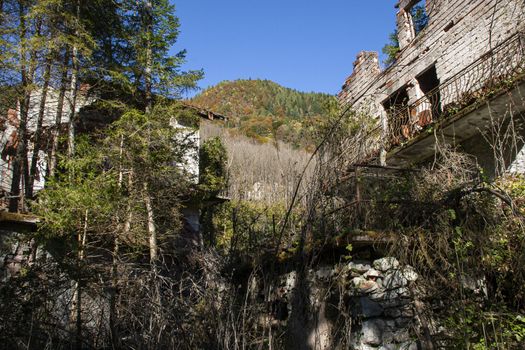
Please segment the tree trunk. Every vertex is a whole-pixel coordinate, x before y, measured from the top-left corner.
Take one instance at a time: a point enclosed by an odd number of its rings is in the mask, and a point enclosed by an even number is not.
[[[156,230],[153,210],[152,205],[151,198],[148,187],[148,184],[145,180],[143,183],[143,189],[144,193],[143,194],[147,215],[147,225],[149,237],[150,261],[153,267],[155,266],[158,259],[158,255],[157,234]]]
[[[119,234],[121,234],[125,237],[128,237],[131,225],[131,208],[130,199],[129,196],[126,208],[124,224],[122,226],[122,232],[117,232],[114,239],[113,257],[111,274],[112,282],[112,286],[110,294],[110,307],[109,320],[111,335],[111,341],[114,349],[120,348],[120,345],[118,331],[116,323],[118,319],[117,310],[118,278],[118,265],[119,257],[120,239]],[[119,155],[119,164],[118,187],[122,192],[124,172],[122,161],[124,150],[124,137],[121,135]],[[132,174],[131,170],[128,174],[128,191],[131,191],[132,183]],[[118,221],[119,226],[123,223],[119,217]]]
[[[21,76],[23,97],[20,101],[19,127],[17,132],[19,141],[17,148],[13,166],[10,196],[9,207],[9,212],[17,212],[21,200],[22,192],[20,187],[22,176],[25,172],[24,165],[26,169],[28,164],[23,162],[27,157],[27,143],[26,145],[27,135],[28,111],[30,100],[30,94],[29,87],[30,81],[29,76],[30,74],[26,55],[27,55],[26,39],[27,33],[27,27],[25,17],[25,6],[20,1],[19,8],[20,52],[19,50],[21,69]]]
[[[146,113],[151,113],[153,104],[152,91],[152,78],[153,56],[152,48],[153,32],[153,9],[151,0],[146,0],[145,9],[145,19],[146,39],[146,51],[145,74],[145,91]]]
[[[84,224],[82,232],[79,232],[77,236],[78,252],[77,280],[74,298],[74,303],[73,308],[75,316],[75,348],[78,350],[82,350],[82,290],[83,284],[81,267],[82,269],[82,263],[84,259],[84,252],[87,239],[88,221],[89,216],[89,212],[86,208],[84,218]]]
[[[33,198],[33,190],[35,178],[37,174],[37,164],[39,156],[41,137],[43,122],[45,114],[45,109],[50,79],[52,62],[52,56],[50,52],[47,57],[46,64],[43,79],[44,79],[41,96],[39,111],[35,133],[34,143],[30,169],[29,176],[29,181],[26,187],[26,198]]]
[[[67,48],[64,53],[64,60],[62,69],[62,73],[58,98],[57,105],[57,109],[54,126],[52,130],[52,143],[50,152],[49,157],[49,177],[53,177],[55,172],[56,166],[56,155],[58,147],[58,143],[60,131],[60,126],[62,122],[62,118],[65,96],[67,90],[68,78],[68,72],[69,58],[70,54]]]
[[[72,67],[71,88],[71,92],[69,124],[68,129],[68,144],[67,153],[69,158],[71,158],[75,151],[75,129],[76,109],[78,90],[78,78],[79,70],[78,47],[74,44],[72,51]],[[77,0],[76,5],[76,14],[77,22],[80,18],[80,2]],[[75,36],[78,37],[80,32],[76,28],[75,32]]]
[[[109,321],[111,341],[113,348],[115,349],[119,348],[119,337],[116,325],[118,317],[117,314],[117,302],[118,280],[118,267],[119,245],[119,240],[117,236],[114,241],[113,255],[113,259],[111,273],[112,282],[111,283],[110,300]]]
[[[153,64],[152,57],[152,47],[153,21],[152,14],[153,6],[151,0],[145,0],[144,23],[146,34],[146,51],[145,74],[145,99],[146,104],[145,111],[147,114],[151,113],[153,104],[152,99],[152,68]],[[148,187],[147,181],[143,181],[144,198],[147,214],[147,221],[149,238],[150,254],[150,261],[153,267],[155,267],[158,256],[157,236],[151,198]]]

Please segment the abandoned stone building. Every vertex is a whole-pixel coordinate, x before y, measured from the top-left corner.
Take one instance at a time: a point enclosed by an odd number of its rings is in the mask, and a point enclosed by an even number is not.
[[[393,166],[407,166],[424,163],[433,158],[437,146],[449,144],[477,157],[478,162],[491,177],[506,171],[523,171],[522,113],[525,109],[523,76],[525,71],[524,1],[519,0],[401,0],[397,5],[397,34],[399,49],[394,62],[384,69],[381,68],[377,52],[360,51],[354,64],[353,72],[346,80],[338,97],[341,104],[373,119],[373,125],[368,132],[367,149],[360,160],[372,160]]]
[[[57,120],[61,128],[67,128],[73,107],[71,92],[66,92],[62,106],[61,114],[58,114],[58,108],[60,97],[59,91],[51,88],[46,93],[45,108],[43,108],[42,123],[39,127],[38,122],[40,111],[40,106],[42,99],[42,89],[37,89],[31,93],[30,101],[28,111],[27,130],[29,139],[28,146],[28,159],[32,158],[35,140],[35,135],[37,131],[42,135],[39,139],[39,152],[37,168],[37,172],[34,184],[34,191],[38,191],[42,189],[45,181],[44,179],[47,169],[46,150],[50,148],[51,136],[52,132],[56,130]],[[0,116],[0,129],[2,133],[0,136],[0,148],[1,152],[0,167],[0,191],[9,192],[11,188],[12,165],[16,152],[19,137],[18,133],[20,108],[19,106],[15,108],[9,109],[6,116]],[[81,108],[92,102],[92,99],[88,97],[87,93],[88,89],[88,85],[82,85],[74,105],[75,113],[79,112]]]
[[[70,91],[66,92],[62,109],[58,117],[59,92],[51,87],[47,93],[43,112],[42,125],[38,126],[38,122],[42,97],[42,89],[37,89],[31,93],[30,102],[28,112],[27,130],[28,162],[30,162],[35,148],[36,134],[40,133],[37,169],[33,189],[35,193],[44,188],[49,161],[52,138],[52,133],[59,131],[62,135],[68,130],[72,111],[72,100]],[[5,116],[0,115],[0,149],[1,153],[0,164],[0,204],[4,196],[8,195],[11,189],[11,180],[14,160],[19,139],[18,135],[20,107],[9,109]],[[81,85],[79,95],[75,102],[76,128],[84,132],[88,132],[96,125],[100,124],[104,125],[108,123],[107,116],[103,115],[97,110],[89,110],[97,98],[88,94],[88,85]],[[173,119],[172,126],[180,131],[180,137],[193,143],[196,147],[188,147],[188,151],[183,158],[184,164],[177,164],[191,177],[193,182],[198,182],[199,170],[198,150],[201,142],[199,132],[199,128],[195,129]],[[184,108],[191,110],[203,120],[226,120],[225,116],[186,104]]]
[[[49,164],[51,157],[50,151],[54,131],[64,136],[68,131],[72,108],[70,93],[66,92],[60,119],[57,118],[59,101],[59,92],[52,88],[47,92],[45,107],[41,126],[37,126],[39,117],[42,96],[41,89],[36,89],[31,95],[28,113],[27,134],[27,143],[28,151],[26,168],[30,167],[37,134],[40,134],[35,180],[33,186],[33,193],[37,193],[45,187]],[[0,116],[0,227],[10,227],[34,230],[36,218],[30,216],[11,215],[7,210],[11,189],[13,165],[19,140],[20,108],[10,108],[5,116]],[[172,117],[171,126],[177,129],[178,141],[188,145],[182,157],[181,163],[173,165],[181,169],[191,182],[196,185],[199,181],[199,150],[201,145],[200,126],[200,121],[226,120],[225,116],[197,107],[185,103],[182,108],[192,112],[198,117],[199,123],[196,129],[193,121],[179,121]],[[94,103],[97,99],[89,94],[87,86],[81,85],[80,93],[75,103],[75,129],[79,132],[89,133],[98,128],[106,126],[112,117],[97,109]],[[201,203],[198,198],[192,198],[187,199],[181,210],[184,227],[184,232],[192,236],[192,240],[198,240],[198,235],[200,231],[200,217],[201,207],[225,200],[223,197],[215,198],[208,203]],[[18,208],[20,213],[27,213],[27,208],[22,200]],[[25,181],[21,182],[21,193],[25,191]],[[28,219],[30,224],[25,225]]]

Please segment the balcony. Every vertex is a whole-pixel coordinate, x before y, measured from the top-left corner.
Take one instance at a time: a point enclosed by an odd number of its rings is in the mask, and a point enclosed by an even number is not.
[[[525,33],[518,32],[484,54],[471,64],[414,102],[402,107],[389,109],[383,140],[383,147],[388,152],[387,159],[389,165],[400,165],[405,166],[422,161],[431,157],[435,150],[435,138],[431,137],[437,130],[445,141],[456,145],[478,134],[496,118],[503,115],[510,103],[515,106],[514,112],[521,113],[525,108],[522,98],[525,94]]]

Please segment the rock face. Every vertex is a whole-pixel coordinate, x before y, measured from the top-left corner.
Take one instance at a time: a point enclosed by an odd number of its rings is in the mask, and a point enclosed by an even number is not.
[[[275,290],[273,303],[286,308],[287,317],[280,319],[281,325],[286,328],[287,323],[293,322],[297,326],[297,320],[291,320],[294,314],[294,296],[298,293],[304,296],[305,291],[301,291],[299,286],[307,286],[309,297],[303,300],[308,304],[303,306],[307,310],[303,325],[304,345],[299,345],[300,341],[294,345],[298,349],[344,349],[369,350],[373,349],[384,350],[417,349],[415,332],[419,327],[414,309],[413,297],[416,293],[418,274],[410,266],[403,266],[394,258],[389,257],[373,261],[356,261],[338,265],[321,267],[308,271],[302,283],[298,283],[298,273],[292,272],[281,276],[279,285]]]

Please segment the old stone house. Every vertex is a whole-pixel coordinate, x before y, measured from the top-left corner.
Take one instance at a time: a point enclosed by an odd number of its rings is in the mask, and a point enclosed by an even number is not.
[[[36,175],[33,187],[33,193],[37,193],[44,188],[48,169],[53,132],[60,128],[62,134],[67,132],[71,115],[70,93],[66,93],[65,100],[59,125],[56,124],[59,92],[51,88],[47,95],[43,121],[42,125]],[[0,116],[0,149],[1,153],[0,164],[0,213],[6,210],[11,187],[13,167],[19,136],[19,108],[9,110],[6,116]],[[199,181],[199,151],[201,143],[200,130],[201,122],[195,130],[195,124],[189,125],[172,117],[171,126],[177,129],[179,140],[188,146],[180,164],[173,165],[182,169],[185,175],[196,185]],[[75,114],[78,115],[76,126],[81,132],[90,132],[92,128],[104,127],[108,122],[108,118],[96,108],[91,108],[96,99],[88,94],[88,89],[82,85],[75,106]],[[197,198],[188,198],[181,210],[184,227],[184,232],[192,236],[190,240],[198,243],[200,234],[200,215],[202,206],[225,200],[224,198],[219,198],[209,203],[203,203]],[[28,132],[28,160],[29,166],[33,154],[37,124],[42,94],[40,89],[36,89],[31,95],[27,126]],[[185,103],[183,108],[190,110],[201,120],[226,120],[225,116],[197,107]],[[9,224],[12,220],[2,216],[0,222],[4,225]]]
[[[524,27],[525,5],[522,0],[401,0],[397,5],[397,34],[399,49],[394,63],[382,70],[377,52],[360,52],[354,64],[353,72],[346,80],[338,96],[340,103],[373,120],[373,126],[368,134],[368,148],[363,160],[375,159],[383,164],[402,166],[424,163],[434,157],[436,144],[450,144],[476,156],[480,165],[492,176],[508,170],[523,170],[522,112],[525,108],[523,99],[525,59],[525,44]]]
[[[51,137],[51,133],[58,128],[63,132],[67,130],[72,112],[72,105],[69,91],[66,93],[65,100],[60,118],[60,122],[57,126],[57,109],[59,98],[59,92],[51,87],[47,93],[42,125],[37,170],[34,186],[35,193],[44,188],[47,170]],[[20,107],[7,110],[6,116],[0,116],[0,149],[1,153],[0,164],[0,191],[7,195],[11,189],[12,166],[15,156],[19,137],[18,132]],[[198,182],[199,170],[198,150],[200,145],[200,132],[174,119],[171,126],[180,130],[181,137],[195,144],[195,147],[188,147],[188,153],[184,157],[184,164],[180,165],[191,178],[194,183]],[[28,158],[30,162],[33,153],[35,136],[42,95],[41,89],[36,89],[31,95],[28,113]],[[79,119],[97,119],[86,122],[87,124],[106,123],[108,121],[100,121],[100,116],[94,116],[97,112],[84,112],[85,107],[91,106],[97,99],[88,94],[88,87],[82,84],[75,106],[75,114],[80,114]],[[202,120],[226,120],[224,116],[207,110],[189,105],[185,105],[185,108],[193,110]],[[82,129],[86,129],[86,125],[82,125]]]
[[[0,189],[5,192],[9,192],[11,188],[12,165],[16,152],[19,137],[18,133],[20,108],[18,105],[17,108],[9,109],[6,116],[0,116],[1,133],[0,138],[0,148],[1,152],[0,167]],[[42,126],[38,161],[36,178],[34,184],[34,190],[38,191],[42,189],[45,182],[44,178],[47,170],[47,156],[45,150],[50,149],[51,133],[57,126],[57,113],[59,102],[59,91],[51,88],[47,91],[45,107],[43,113]],[[28,111],[27,129],[28,135],[28,158],[30,162],[33,153],[35,137],[42,98],[42,89],[37,89],[31,93]],[[70,91],[65,93],[60,122],[58,127],[66,128],[69,123],[73,105]],[[88,85],[82,85],[75,103],[75,113],[77,113],[85,106],[93,102],[92,98],[88,97]]]

